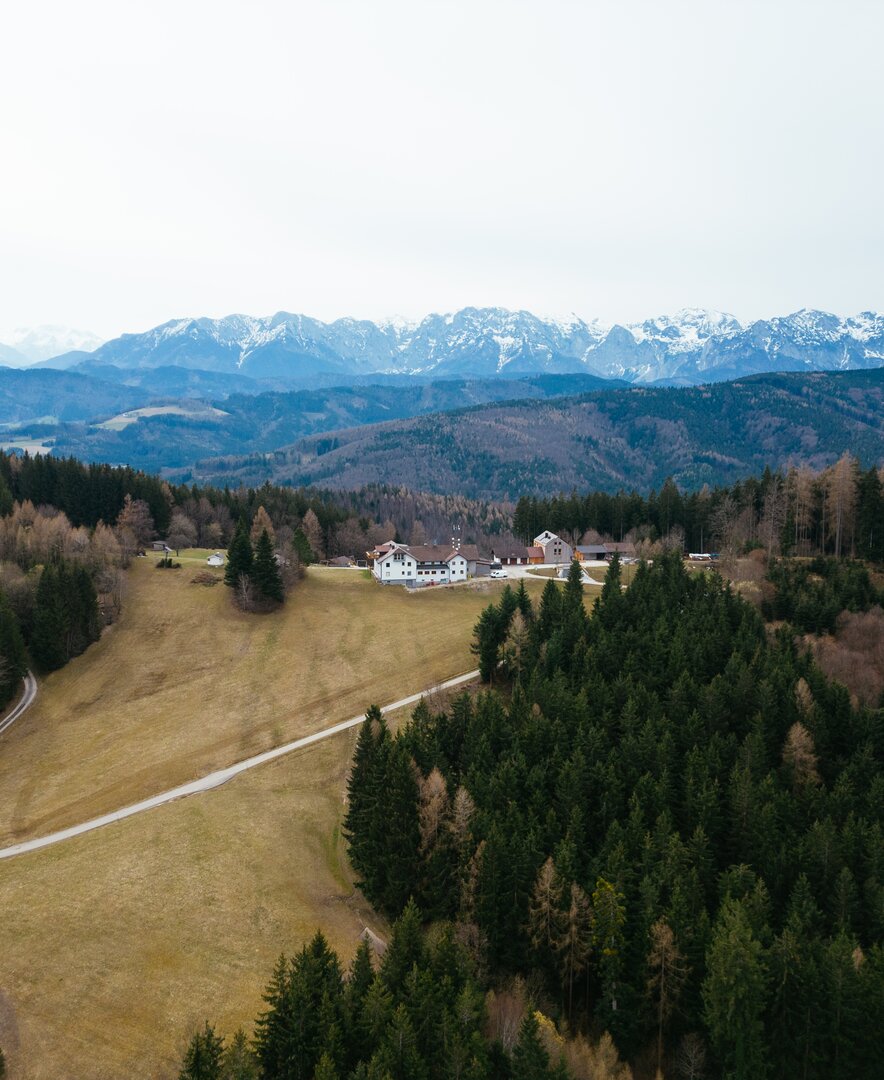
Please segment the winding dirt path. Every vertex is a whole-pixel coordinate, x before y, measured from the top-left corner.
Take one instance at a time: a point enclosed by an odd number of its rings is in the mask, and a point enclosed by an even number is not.
[[[364,714],[355,717],[208,774],[195,780],[104,815],[47,835],[0,849],[0,859],[9,858],[50,846],[187,796],[198,794],[218,787],[239,774],[357,726],[363,722]],[[428,694],[453,688],[474,680],[480,674],[475,670],[447,680],[425,690],[384,706],[381,713],[392,712],[415,703]],[[8,726],[9,718],[3,723]]]

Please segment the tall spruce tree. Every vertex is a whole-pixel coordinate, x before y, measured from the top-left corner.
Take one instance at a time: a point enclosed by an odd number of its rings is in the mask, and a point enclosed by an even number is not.
[[[30,645],[31,653],[37,665],[45,671],[55,670],[63,666],[69,658],[67,647],[68,614],[66,600],[61,581],[58,566],[51,563],[44,567],[36,592],[33,627]]]
[[[240,518],[228,549],[224,578],[225,584],[234,589],[238,587],[242,576],[251,577],[254,559],[254,555],[245,520]]]
[[[207,1021],[203,1032],[197,1032],[192,1038],[187,1049],[179,1076],[179,1080],[222,1080],[222,1067],[223,1039],[217,1036],[212,1026]]]
[[[768,1055],[764,1034],[764,1019],[767,1000],[767,972],[762,944],[754,935],[749,917],[742,901],[726,900],[707,955],[707,975],[702,988],[706,1023],[726,1080],[759,1080],[768,1075]]]
[[[262,597],[266,600],[282,603],[285,597],[282,579],[276,560],[271,539],[265,528],[261,533],[255,549],[251,575],[253,583]]]
[[[5,598],[0,593],[0,708],[4,707],[16,691],[20,681],[27,669],[26,652],[18,621]]]
[[[376,848],[375,840],[378,830],[376,826],[381,788],[384,781],[380,765],[386,741],[389,737],[383,716],[378,706],[374,705],[369,708],[359,733],[347,787],[348,795],[343,831],[349,843],[350,860],[361,879],[358,883],[368,897],[375,894],[382,855]]]

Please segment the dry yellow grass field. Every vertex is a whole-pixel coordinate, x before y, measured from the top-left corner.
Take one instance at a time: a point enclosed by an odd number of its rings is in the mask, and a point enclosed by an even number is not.
[[[0,845],[44,834],[127,804],[363,711],[372,702],[383,704],[471,668],[470,633],[481,608],[500,592],[500,582],[473,588],[427,590],[414,596],[399,588],[381,588],[355,571],[313,569],[282,611],[261,617],[235,611],[226,587],[190,584],[200,563],[184,561],[180,571],[159,571],[150,558],[134,562],[123,617],[88,652],[42,682],[36,705],[3,736],[0,758]]]
[[[0,863],[0,1039],[14,1076],[27,1080],[115,1080],[122,1077],[174,1078],[187,1036],[207,1018],[227,1033],[253,1020],[273,961],[281,950],[296,951],[319,925],[344,958],[350,958],[364,924],[385,931],[354,891],[338,829],[355,730],[238,777],[220,789],[165,806],[62,844]],[[472,666],[469,632],[479,612],[505,583],[430,591],[411,597],[398,588],[381,589],[355,572],[314,569],[283,611],[271,616],[246,616],[232,610],[226,588],[190,585],[196,563],[176,572],[156,571],[150,558],[135,565],[123,619],[96,646],[41,684],[38,704],[0,740],[0,806],[5,842],[51,830],[133,801],[274,744],[357,714],[372,700],[384,704]]]

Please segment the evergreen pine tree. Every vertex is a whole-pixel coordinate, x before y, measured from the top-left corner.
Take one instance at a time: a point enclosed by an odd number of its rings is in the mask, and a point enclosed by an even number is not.
[[[27,669],[25,648],[17,619],[4,597],[0,594],[0,667],[0,709],[4,706],[15,693],[21,680]]]
[[[749,918],[741,901],[726,900],[706,957],[707,973],[702,989],[706,1025],[714,1048],[723,1068],[723,1076],[728,1080],[760,1080],[768,1074],[768,1055],[764,1037],[767,973],[762,945],[753,935]]]
[[[395,924],[389,945],[385,952],[379,974],[385,985],[395,997],[402,993],[406,979],[414,965],[421,966],[425,959],[425,951],[421,927],[421,914],[413,900],[409,900]]]
[[[235,1033],[222,1055],[222,1080],[260,1080],[257,1060],[253,1051],[249,1045],[245,1032],[240,1028]]]
[[[203,1032],[198,1032],[193,1036],[185,1054],[184,1061],[179,1076],[179,1080],[222,1080],[222,1070],[223,1039],[216,1035],[211,1025],[207,1021]]]
[[[419,1049],[417,1037],[406,1007],[404,1003],[396,1008],[381,1043],[370,1064],[369,1075],[380,1077],[385,1076],[393,1080],[424,1080],[428,1075],[428,1067]]]
[[[529,1011],[522,1022],[518,1039],[513,1051],[511,1080],[549,1080],[549,1057],[541,1042],[537,1017],[534,1012]]]
[[[375,896],[380,878],[382,853],[376,848],[375,837],[383,827],[383,822],[378,822],[378,810],[381,791],[385,780],[381,773],[381,757],[388,735],[383,716],[378,706],[374,705],[369,708],[359,732],[348,784],[347,812],[344,820],[343,831],[349,845],[350,861],[362,880],[358,884],[370,898]]]
[[[254,555],[245,520],[240,518],[227,553],[227,559],[224,578],[225,584],[232,588],[237,588],[243,575],[250,577],[252,573]]]
[[[493,682],[499,660],[500,647],[499,634],[499,628],[500,618],[498,610],[494,604],[490,604],[482,612],[474,630],[475,640],[471,647],[473,654],[477,656],[480,675],[483,682]]]
[[[339,1080],[339,1074],[332,1058],[327,1052],[324,1052],[318,1062],[314,1076],[314,1080]]]
[[[255,550],[251,574],[253,583],[262,597],[266,600],[275,601],[281,604],[284,600],[284,591],[281,575],[274,554],[272,542],[266,528],[259,537]]]
[[[57,566],[50,564],[44,567],[36,592],[33,628],[30,644],[32,656],[39,667],[46,671],[52,671],[63,666],[69,658],[66,646],[68,622],[65,603]]]
[[[412,761],[403,740],[398,738],[387,742],[383,779],[371,834],[379,862],[375,867],[381,876],[378,884],[377,903],[387,914],[395,916],[402,911],[414,889],[419,865],[420,830],[419,823],[419,795]]]

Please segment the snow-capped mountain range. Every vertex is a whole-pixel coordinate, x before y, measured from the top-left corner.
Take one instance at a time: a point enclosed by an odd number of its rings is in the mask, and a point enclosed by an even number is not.
[[[20,327],[5,331],[0,329],[0,363],[9,366],[23,366],[46,360],[73,351],[91,352],[102,344],[103,339],[90,332],[57,325],[43,325],[35,327]]]
[[[381,373],[430,377],[511,377],[542,373],[585,373],[637,383],[697,384],[765,372],[863,369],[884,366],[884,316],[869,311],[847,318],[812,309],[745,325],[729,314],[692,308],[627,326],[609,325],[572,316],[566,319],[541,318],[528,312],[491,308],[465,308],[453,314],[433,314],[417,322],[340,319],[330,323],[282,312],[261,319],[237,314],[219,319],[178,319],[139,334],[125,334],[96,348],[86,358],[81,351],[52,359],[44,366],[67,367],[82,363],[137,369],[171,366],[241,374],[258,380],[362,377]]]

